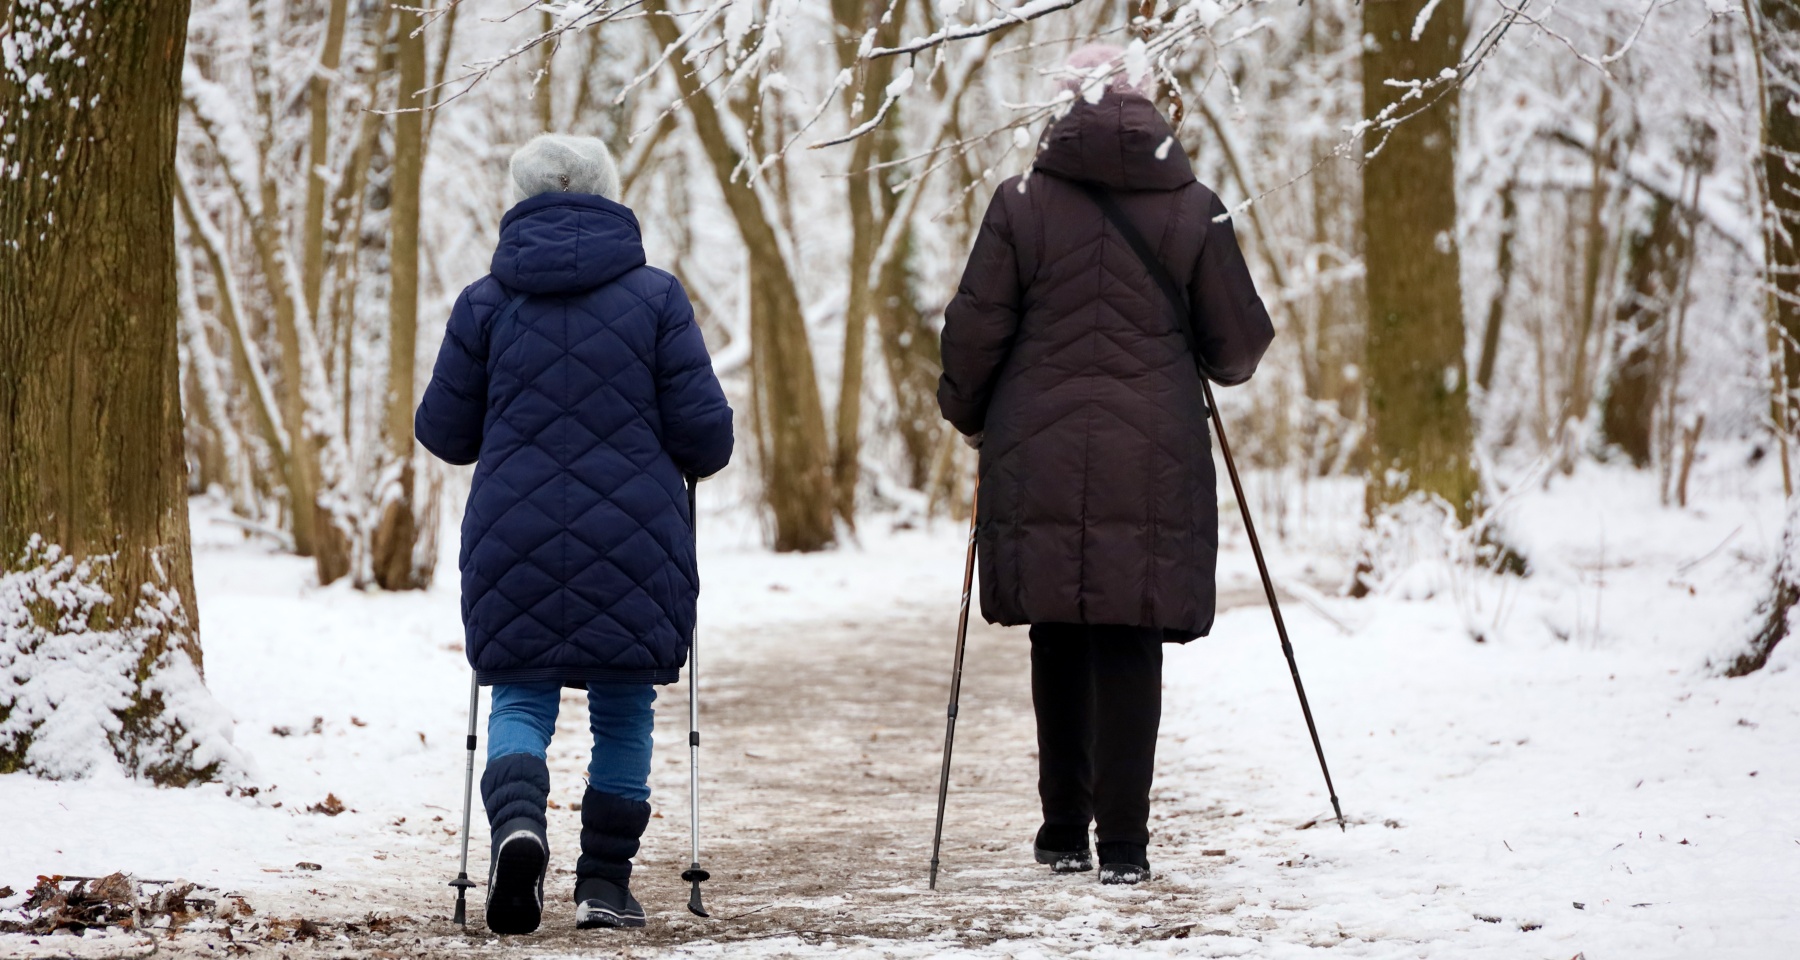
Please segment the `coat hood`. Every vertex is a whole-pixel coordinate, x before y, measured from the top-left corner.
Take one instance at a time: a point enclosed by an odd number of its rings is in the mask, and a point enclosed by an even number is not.
[[[1095,104],[1078,98],[1071,111],[1047,129],[1033,169],[1070,180],[1090,182],[1115,191],[1174,190],[1195,181],[1194,171],[1171,128],[1152,102],[1138,94],[1111,89]]]
[[[595,194],[546,193],[519,202],[502,218],[498,245],[490,265],[491,274],[510,290],[535,294],[569,294],[595,289],[646,263],[638,222],[630,208]]]

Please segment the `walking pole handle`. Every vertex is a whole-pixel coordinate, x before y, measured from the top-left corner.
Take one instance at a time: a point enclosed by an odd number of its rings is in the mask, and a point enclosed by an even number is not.
[[[1279,606],[1277,595],[1254,525],[1238,472],[1233,459],[1222,418],[1209,382],[1203,374],[1201,380],[1205,401],[1209,409],[1222,454],[1258,568],[1281,644],[1297,694],[1340,830],[1347,829],[1297,665],[1296,659]]]

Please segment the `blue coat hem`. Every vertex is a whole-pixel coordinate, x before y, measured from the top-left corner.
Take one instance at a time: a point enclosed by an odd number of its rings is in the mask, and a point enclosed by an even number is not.
[[[556,683],[566,687],[584,689],[591,683],[646,683],[656,685],[665,685],[677,682],[680,676],[680,668],[629,669],[586,668],[528,668],[520,669],[477,671],[477,681],[482,687],[498,684],[541,684]]]

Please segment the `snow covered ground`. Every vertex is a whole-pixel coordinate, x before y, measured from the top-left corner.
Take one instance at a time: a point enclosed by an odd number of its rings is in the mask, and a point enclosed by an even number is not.
[[[237,742],[256,762],[254,797],[211,787],[172,792],[108,777],[61,783],[0,776],[0,885],[24,892],[38,874],[180,877],[243,896],[263,918],[311,918],[327,935],[288,952],[385,949],[403,955],[558,955],[614,944],[641,956],[1305,956],[1484,958],[1795,957],[1800,931],[1800,646],[1789,640],[1760,675],[1723,680],[1710,665],[1744,635],[1780,537],[1779,479],[1722,462],[1695,478],[1693,508],[1661,508],[1648,478],[1599,466],[1520,493],[1504,505],[1504,531],[1534,565],[1523,580],[1440,561],[1441,544],[1420,527],[1391,549],[1386,589],[1360,602],[1336,597],[1356,544],[1360,492],[1339,483],[1286,491],[1286,538],[1264,535],[1290,600],[1284,606],[1350,829],[1337,831],[1241,531],[1228,525],[1221,575],[1225,609],[1212,638],[1169,652],[1150,884],[1128,891],[1046,874],[1028,862],[1034,798],[1021,632],[975,630],[946,842],[944,890],[930,894],[923,883],[964,532],[952,522],[905,530],[879,517],[865,523],[859,546],[820,556],[773,556],[755,547],[752,525],[734,514],[703,526],[702,662],[708,706],[708,843],[715,922],[688,918],[674,873],[686,854],[682,687],[669,688],[660,711],[655,819],[640,866],[652,923],[646,932],[576,937],[554,910],[540,936],[504,941],[449,926],[446,880],[455,873],[467,683],[452,575],[424,595],[378,595],[310,586],[309,564],[245,540],[196,500],[196,567],[208,684],[238,720]],[[578,797],[581,742],[572,730],[553,747],[558,802]],[[80,952],[84,940],[0,936],[0,956]],[[164,951],[205,953],[218,932],[179,935]],[[569,851],[573,816],[553,814],[552,845]],[[473,870],[484,873],[486,829],[477,822]],[[132,945],[116,935],[86,938],[103,953]],[[398,918],[381,938],[366,928],[371,913]]]

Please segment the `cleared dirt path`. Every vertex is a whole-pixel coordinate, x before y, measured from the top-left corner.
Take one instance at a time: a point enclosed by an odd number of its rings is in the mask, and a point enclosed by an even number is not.
[[[952,944],[977,948],[1010,939],[1063,944],[1122,943],[1194,933],[1207,917],[1236,905],[1208,890],[1203,879],[1217,861],[1200,846],[1205,823],[1228,812],[1158,803],[1152,859],[1160,878],[1136,890],[1099,886],[1094,874],[1055,878],[1030,858],[1030,840],[1039,822],[1035,793],[1035,746],[1024,632],[972,624],[939,889],[927,890],[927,875],[954,622],[941,610],[904,611],[879,623],[789,624],[777,634],[702,641],[703,663],[703,860],[715,878],[704,887],[713,921],[689,916],[680,871],[687,863],[685,686],[670,687],[659,704],[653,818],[633,885],[652,917],[645,931],[598,934],[574,931],[567,897],[578,814],[564,810],[551,815],[556,897],[544,928],[533,937],[482,944],[503,951],[528,945],[533,954],[583,950],[604,943],[637,950],[676,946],[740,956],[750,940],[776,951],[826,952],[860,946],[884,955],[929,955]],[[564,796],[578,789],[585,748],[580,703],[572,698],[565,706],[552,770]],[[1224,604],[1254,601],[1234,594]]]

